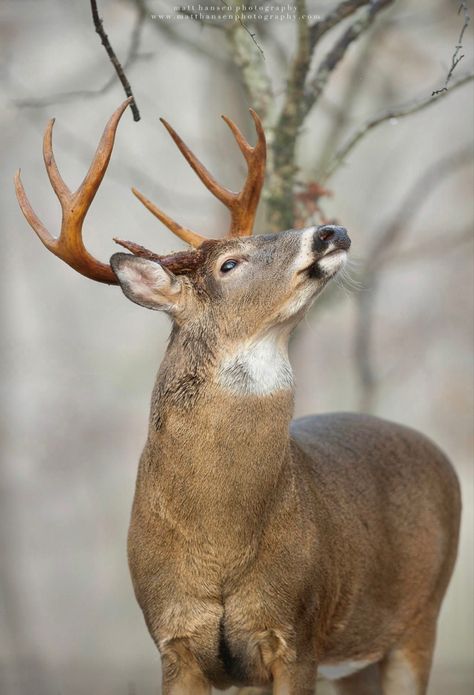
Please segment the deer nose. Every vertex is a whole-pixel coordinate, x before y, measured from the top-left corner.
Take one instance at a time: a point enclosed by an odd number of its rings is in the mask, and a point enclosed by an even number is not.
[[[338,225],[326,224],[326,225],[319,226],[314,235],[316,244],[321,246],[321,241],[326,247],[331,243],[337,248],[347,250],[350,248],[351,242],[347,232],[346,228]]]

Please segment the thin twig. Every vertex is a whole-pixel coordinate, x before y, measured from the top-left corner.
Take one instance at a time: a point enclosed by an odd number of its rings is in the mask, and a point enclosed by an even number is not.
[[[244,23],[241,16],[235,15],[238,21],[230,23],[226,28],[226,36],[228,41],[233,64],[239,70],[242,84],[247,94],[249,102],[262,119],[266,128],[272,120],[272,111],[275,103],[272,83],[263,51],[257,40],[255,35]],[[229,4],[224,0],[220,0],[224,5],[235,12],[240,11],[233,3]],[[271,168],[270,156],[267,162],[267,171]],[[266,143],[270,145],[271,134]]]
[[[350,120],[354,103],[361,95],[361,87],[365,76],[371,72],[372,62],[378,54],[377,48],[384,39],[385,34],[382,30],[387,24],[379,22],[374,29],[366,38],[343,88],[343,94],[338,106],[330,114],[330,124],[328,133],[324,137],[323,147],[313,171],[315,180],[320,180],[321,173],[325,171],[343,138]],[[320,108],[328,104],[323,97],[320,102]]]
[[[265,60],[264,52],[262,48],[259,44],[256,37],[256,33],[251,31],[249,27],[243,21],[241,16],[237,12],[236,16],[238,22],[244,31],[248,34],[258,50],[263,60]],[[226,0],[220,0],[221,4],[223,4],[227,9],[231,10],[233,9],[238,11],[239,8],[235,8],[227,3]]]
[[[130,105],[133,115],[134,121],[140,121],[140,114],[129,82],[126,76],[123,68],[113,50],[103,26],[103,22],[99,15],[96,0],[91,0],[91,8],[94,25],[96,32],[101,37],[101,42],[104,47],[115,70],[119,79],[122,84],[127,97],[133,97]]]
[[[459,2],[458,15],[462,12],[463,14],[463,23],[454,52],[451,59],[451,65],[444,84],[442,88],[432,92],[432,96],[436,96],[448,90],[448,85],[457,66],[465,56],[464,54],[459,55],[463,48],[463,42],[464,34],[468,27],[471,18],[469,14],[466,2],[462,0]]]
[[[273,70],[275,74],[282,74],[286,73],[289,63],[290,56],[288,54],[287,35],[279,35],[275,33],[271,22],[263,22],[259,27],[259,36],[265,44],[266,40],[271,46],[272,52],[275,55],[276,61],[273,65]]]
[[[346,160],[347,156],[351,151],[368,132],[379,125],[389,120],[402,118],[417,112],[438,101],[447,95],[449,91],[441,91],[436,95],[414,100],[408,104],[390,109],[369,120],[356,130],[336,153],[331,163],[322,177],[320,181],[324,182],[331,177],[341,164]],[[449,93],[462,86],[474,78],[474,73],[470,73],[461,77],[451,85]]]

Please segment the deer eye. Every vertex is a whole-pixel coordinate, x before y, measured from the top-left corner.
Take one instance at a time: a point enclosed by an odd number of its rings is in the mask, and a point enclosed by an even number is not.
[[[222,265],[220,269],[221,273],[227,273],[235,268],[238,264],[237,260],[231,259],[227,259]]]

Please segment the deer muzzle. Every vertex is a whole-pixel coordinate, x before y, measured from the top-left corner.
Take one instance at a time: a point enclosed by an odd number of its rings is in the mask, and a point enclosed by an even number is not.
[[[351,245],[351,241],[348,235],[346,228],[338,225],[327,224],[318,227],[314,233],[312,249],[315,253],[321,256],[329,252],[341,250],[348,251]]]

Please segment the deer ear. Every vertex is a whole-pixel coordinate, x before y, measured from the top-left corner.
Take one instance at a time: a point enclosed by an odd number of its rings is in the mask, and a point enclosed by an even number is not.
[[[179,309],[183,298],[183,286],[181,280],[157,262],[125,253],[116,253],[111,257],[110,262],[112,268],[126,297],[132,301],[144,307],[155,310],[163,310],[173,313]]]

